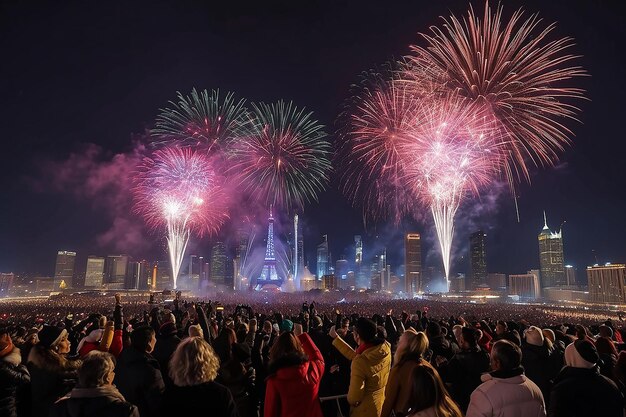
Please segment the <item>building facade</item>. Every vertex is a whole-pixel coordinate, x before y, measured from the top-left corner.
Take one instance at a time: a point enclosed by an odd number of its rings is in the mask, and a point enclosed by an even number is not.
[[[103,287],[104,283],[105,258],[96,256],[88,256],[86,267],[84,288],[89,289],[99,289]]]
[[[596,303],[601,303],[622,304],[626,303],[626,264],[607,264],[603,266],[591,266],[587,267],[587,272],[588,286],[590,301]]]
[[[104,278],[106,287],[110,289],[120,289],[125,288],[127,281],[128,269],[130,258],[128,255],[108,255],[105,261],[105,273]]]
[[[538,236],[541,280],[541,287],[555,287],[567,285],[564,263],[563,250],[563,243],[561,231],[557,232],[551,232],[547,224],[547,219],[544,212],[544,227]]]
[[[520,300],[534,300],[541,297],[541,289],[538,276],[533,273],[529,273],[525,274],[509,275],[509,280],[508,293],[512,296],[518,296]]]
[[[329,273],[329,253],[328,236],[324,235],[323,237],[324,241],[317,246],[317,273],[316,275],[318,280],[321,280],[321,278]]]
[[[404,249],[405,273],[405,279],[404,292],[410,296],[416,293],[423,291],[422,278],[421,251],[421,236],[417,233],[409,233],[405,235]]]
[[[57,252],[54,280],[54,290],[56,291],[67,288],[72,288],[74,284],[75,270],[76,252],[62,250]]]
[[[472,290],[476,289],[479,285],[486,284],[487,276],[486,249],[486,234],[481,230],[471,234],[469,239],[470,247],[470,272],[469,276],[470,280],[468,287]]]
[[[218,241],[213,246],[211,250],[210,265],[210,280],[212,284],[217,285],[224,285],[226,282],[226,274],[227,270],[226,266],[227,260],[226,250],[226,246],[224,242]]]

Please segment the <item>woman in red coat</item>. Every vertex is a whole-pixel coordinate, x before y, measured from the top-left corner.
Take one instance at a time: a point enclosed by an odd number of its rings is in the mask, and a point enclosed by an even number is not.
[[[266,381],[266,391],[264,411],[264,417],[323,417],[318,397],[318,391],[324,371],[324,361],[320,352],[307,333],[302,333],[301,325],[295,324],[295,334],[288,331],[280,335],[276,340],[270,351],[269,376]]]

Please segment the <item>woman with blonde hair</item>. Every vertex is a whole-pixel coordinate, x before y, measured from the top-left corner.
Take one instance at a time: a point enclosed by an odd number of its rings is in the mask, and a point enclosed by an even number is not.
[[[429,365],[425,364],[414,368],[411,376],[412,382],[410,383],[411,393],[407,405],[407,417],[464,417],[458,406],[452,399],[436,369]]]
[[[196,415],[202,404],[210,404],[212,415],[228,417],[239,417],[232,395],[227,387],[215,382],[220,366],[220,362],[212,347],[203,339],[199,337],[191,337],[183,340],[177,347],[169,363],[169,374],[173,382],[173,386],[166,388],[163,400],[163,415]]]
[[[389,417],[392,411],[399,415],[404,415],[407,410],[407,402],[410,398],[411,390],[412,374],[414,369],[419,366],[429,366],[428,361],[424,358],[428,351],[429,345],[429,340],[424,332],[418,332],[411,327],[401,335],[394,357],[394,361],[385,390],[385,400],[382,408],[381,417]]]

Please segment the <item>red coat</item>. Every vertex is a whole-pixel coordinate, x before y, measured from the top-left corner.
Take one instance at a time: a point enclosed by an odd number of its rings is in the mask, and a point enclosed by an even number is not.
[[[266,381],[266,391],[264,411],[264,417],[323,417],[318,397],[319,386],[324,372],[324,361],[320,352],[307,333],[298,336],[304,350],[309,360],[299,365],[280,368],[277,372],[269,376]]]
[[[123,348],[123,342],[122,338],[123,334],[123,330],[115,330],[111,345],[109,348],[108,352],[112,354],[117,358],[121,352]],[[78,353],[79,353],[80,357],[82,358],[90,352],[94,350],[98,350],[100,342],[93,343],[91,342],[85,342]]]

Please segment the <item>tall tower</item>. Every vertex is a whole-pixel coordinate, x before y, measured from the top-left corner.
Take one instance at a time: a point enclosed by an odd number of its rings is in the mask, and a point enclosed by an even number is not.
[[[421,236],[417,233],[409,233],[405,235],[405,293],[410,296],[412,296],[416,292],[422,291],[421,268]]]
[[[470,243],[470,286],[465,285],[474,291],[480,284],[485,284],[487,279],[486,252],[486,234],[481,230],[471,234],[469,239]]]
[[[226,268],[227,261],[226,250],[226,246],[223,242],[219,241],[214,244],[211,251],[210,268],[210,281],[214,284],[218,285],[222,285],[226,284]]]
[[[298,215],[296,214],[294,217],[294,243],[293,266],[293,274],[296,290],[301,290],[301,278],[304,271],[304,256],[302,224],[301,223]]]
[[[268,230],[266,251],[264,263],[261,275],[257,280],[257,290],[261,290],[264,286],[269,285],[280,287],[284,280],[278,276],[276,268],[276,259],[274,239],[274,220],[271,205],[270,207],[268,222]]]
[[[369,281],[366,276],[365,271],[362,265],[363,257],[363,244],[361,235],[354,235],[355,249],[355,285],[358,287],[369,287]]]
[[[76,252],[66,251],[58,251],[56,260],[54,282],[54,291],[58,291],[61,287],[65,288],[69,288],[73,287],[73,282],[75,270],[75,266]]]
[[[317,250],[317,279],[320,280],[325,275],[329,274],[329,256],[328,235],[323,235],[324,241],[318,245]]]
[[[541,284],[542,288],[549,287],[562,286],[567,285],[564,263],[562,234],[561,231],[557,232],[551,232],[547,224],[547,219],[544,211],[544,227],[538,236],[540,263]]]

